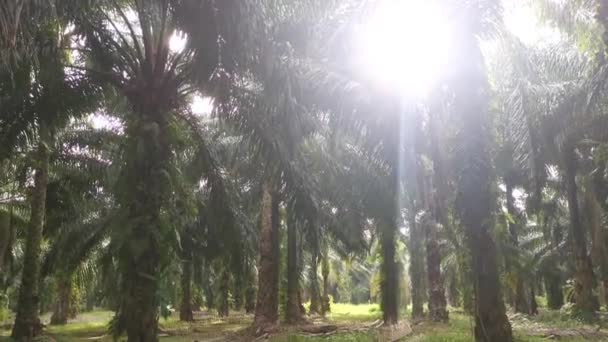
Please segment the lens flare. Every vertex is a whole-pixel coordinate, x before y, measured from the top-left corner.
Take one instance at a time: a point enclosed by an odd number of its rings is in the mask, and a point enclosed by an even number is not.
[[[357,58],[363,73],[368,77],[381,84],[398,90],[409,96],[421,96],[427,93],[436,82],[443,67],[447,64],[450,47],[450,35],[448,21],[441,7],[433,0],[384,0],[379,3],[377,7],[371,15],[370,20],[363,24],[356,36],[358,53]]]

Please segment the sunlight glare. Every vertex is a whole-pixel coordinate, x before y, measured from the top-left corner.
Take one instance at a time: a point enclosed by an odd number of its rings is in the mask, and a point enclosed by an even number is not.
[[[423,96],[430,90],[439,77],[443,67],[447,64],[450,45],[448,21],[441,8],[432,0],[382,0],[368,22],[364,24],[356,39],[362,71],[370,77],[382,85],[397,89],[407,96]]]
[[[518,0],[503,0],[504,16],[504,21],[505,25],[509,31],[527,45],[536,45],[540,43],[554,44],[561,39],[559,31],[554,27],[542,22],[535,13],[529,2]]]
[[[172,52],[177,53],[179,53],[183,51],[186,45],[188,40],[186,35],[184,33],[176,32],[170,37],[169,44],[169,48]]]
[[[108,115],[104,113],[99,112],[89,115],[88,119],[93,128],[97,130],[109,130],[117,132],[122,132],[124,128],[122,123],[116,118]]]
[[[190,107],[193,114],[200,115],[210,115],[214,108],[213,99],[210,97],[203,97],[199,95],[195,95],[192,100]]]

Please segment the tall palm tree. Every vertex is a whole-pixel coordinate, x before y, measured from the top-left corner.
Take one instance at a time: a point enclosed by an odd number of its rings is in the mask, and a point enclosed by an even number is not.
[[[188,125],[189,118],[182,115],[183,105],[193,91],[199,79],[208,79],[217,62],[217,39],[212,39],[208,51],[197,52],[190,43],[181,51],[171,50],[170,39],[177,34],[179,3],[168,1],[134,0],[125,2],[113,1],[92,3],[73,17],[76,29],[86,40],[83,53],[87,63],[70,65],[73,70],[88,74],[113,87],[129,104],[131,108],[125,118],[126,142],[124,146],[121,176],[115,189],[121,212],[118,216],[125,230],[113,233],[113,242],[118,254],[121,273],[121,296],[119,308],[113,325],[116,335],[126,331],[129,340],[157,341],[158,278],[162,259],[174,246],[164,237],[174,233],[167,213],[173,213],[171,196],[177,175],[175,168],[176,128],[177,121]],[[208,6],[203,14],[212,22],[213,9]]]
[[[483,56],[480,48],[479,35],[483,34],[487,17],[496,22],[495,13],[490,13],[494,8],[491,3],[486,6],[466,5],[458,25],[455,39],[459,44],[454,61],[457,66],[454,72],[450,89],[454,96],[453,113],[460,121],[459,134],[459,152],[457,164],[458,180],[458,197],[457,201],[458,215],[468,240],[471,257],[475,292],[475,340],[487,342],[492,341],[509,342],[513,340],[511,326],[508,320],[500,288],[497,258],[496,245],[491,232],[494,207],[496,199],[493,195],[492,187],[494,183],[490,155],[491,134],[489,113],[488,88]]]
[[[38,316],[38,283],[40,267],[39,261],[41,240],[45,217],[46,194],[49,176],[49,159],[56,131],[65,125],[71,117],[76,117],[94,108],[97,89],[85,78],[68,75],[62,66],[66,58],[61,49],[70,43],[70,34],[64,34],[59,20],[32,24],[28,29],[35,31],[37,37],[34,54],[39,63],[31,67],[29,60],[22,60],[12,69],[17,71],[15,79],[31,83],[9,82],[13,84],[13,88],[6,88],[12,96],[2,99],[2,103],[7,105],[2,118],[3,125],[0,136],[4,143],[3,156],[11,155],[20,142],[26,137],[33,137],[36,142],[34,157],[32,161],[34,171],[34,184],[30,196],[31,207],[28,238],[26,242],[23,272],[19,298],[19,306],[12,335],[18,339],[31,339],[40,332]],[[14,73],[3,68],[3,75]]]
[[[16,316],[12,334],[13,338],[18,339],[31,340],[41,333],[41,327],[38,315],[38,281],[40,265],[38,260],[41,252],[42,229],[44,224],[44,220],[46,196],[46,189],[48,182],[48,175],[49,153],[47,145],[49,141],[49,133],[46,127],[41,128],[39,145],[37,149],[36,167],[31,204],[31,212],[28,233],[28,238],[25,245],[25,252],[21,285],[19,299],[19,309]]]

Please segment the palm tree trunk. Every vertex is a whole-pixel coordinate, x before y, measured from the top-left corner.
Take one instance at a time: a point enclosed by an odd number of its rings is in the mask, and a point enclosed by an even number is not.
[[[244,302],[243,304],[244,274],[244,267],[242,263],[242,258],[239,262],[239,267],[234,269],[240,270],[234,274],[234,279],[232,288],[231,292],[233,296],[234,310],[239,311],[243,308]]]
[[[219,317],[228,317],[229,313],[229,286],[230,276],[227,265],[220,265],[221,269],[219,273],[220,273],[218,292],[219,297],[217,301],[217,309]]]
[[[204,298],[203,283],[204,285],[203,276],[203,265],[204,261],[199,257],[194,257],[191,262],[192,268],[192,275],[191,286],[193,286],[193,290],[191,290],[191,294],[193,297],[192,302],[193,306],[192,307],[193,311],[200,311],[204,306]]]
[[[429,315],[432,321],[439,322],[447,322],[449,318],[446,308],[447,302],[445,292],[444,281],[441,272],[441,254],[438,239],[438,234],[436,224],[429,220],[426,226],[426,241],[427,263],[427,268],[429,299]]]
[[[505,296],[506,302],[517,309],[517,298],[516,293],[522,294],[523,288],[519,289],[520,285],[522,285],[519,279],[515,273],[513,265],[512,266],[508,255],[505,258],[505,272],[509,278],[514,277],[516,278],[516,284],[515,288],[509,284],[505,289]],[[511,217],[507,219],[508,223],[508,228],[512,241],[513,235],[515,232],[514,226],[510,219],[514,219],[512,205],[513,207],[512,189],[510,184],[505,176],[504,182],[506,189],[505,196],[506,194],[506,199],[507,213]],[[522,312],[521,310],[516,312]]]
[[[593,293],[594,274],[590,258],[587,251],[586,238],[586,231],[580,219],[578,199],[578,193],[576,181],[577,165],[576,153],[573,146],[564,147],[564,173],[568,203],[570,222],[570,232],[572,239],[572,245],[575,262],[574,290],[575,306],[576,310],[587,315],[595,316],[595,312],[598,308],[598,302]]]
[[[51,315],[50,324],[53,325],[63,325],[67,324],[68,319],[70,315],[70,304],[72,285],[71,281],[71,277],[64,274],[60,274],[56,276],[56,290],[57,296],[52,316]]]
[[[186,258],[182,262],[181,284],[182,294],[180,309],[180,321],[193,321],[192,300],[191,292],[192,276],[192,264],[191,260]]]
[[[329,264],[328,247],[327,242],[323,243],[322,266],[322,293],[321,313],[323,316],[332,309],[330,307],[329,290]]]
[[[41,333],[42,327],[38,314],[39,296],[39,287],[40,266],[39,262],[44,221],[48,179],[49,157],[49,134],[45,127],[40,127],[40,138],[36,154],[36,164],[34,180],[34,185],[31,196],[31,212],[23,259],[23,267],[21,283],[17,305],[17,312],[11,336],[18,341],[30,341]]]
[[[475,302],[476,320],[475,333],[476,341],[480,342],[503,341],[508,342],[512,341],[511,327],[505,313],[505,307],[500,292],[500,287],[496,256],[496,247],[488,228],[484,226],[483,220],[471,220],[470,223],[477,222],[476,226],[470,225],[475,229],[469,238],[473,261],[473,272],[475,283]],[[476,219],[473,215],[469,219]]]
[[[384,325],[394,325],[398,323],[399,315],[398,317],[399,290],[398,271],[395,259],[396,255],[395,237],[396,229],[394,222],[381,222],[381,233],[382,263],[381,267],[382,271],[382,277],[381,288],[383,319]]]
[[[273,285],[272,290],[274,294],[274,300],[272,304],[273,309],[276,313],[277,321],[278,319],[278,313],[280,301],[279,296],[279,287],[281,258],[280,243],[281,239],[280,234],[280,218],[279,203],[278,194],[273,192],[272,211],[272,241],[274,253],[274,273],[273,271],[274,277],[272,285]]]
[[[278,239],[275,224],[276,218],[273,218],[274,210],[274,199],[272,187],[272,183],[268,180],[263,183],[262,193],[259,252],[260,256],[258,271],[258,292],[253,325],[257,333],[262,333],[267,329],[276,324],[278,317],[278,260],[276,256],[278,252]]]
[[[316,250],[312,252],[310,270],[310,303],[309,314],[321,314],[321,298],[318,279],[318,254]]]
[[[140,257],[129,259],[123,271],[123,277],[126,277],[122,291],[121,313],[123,321],[126,325],[126,330],[129,341],[149,341],[154,342],[158,340],[157,335],[158,328],[157,313],[158,303],[156,293],[157,295],[158,282],[155,277],[158,273],[159,261],[160,257],[159,252],[148,233],[138,229],[136,241],[146,241],[145,243],[155,247],[145,249]]]
[[[604,280],[602,282],[604,297],[605,305],[608,309],[608,279]]]
[[[4,270],[5,263],[5,259],[8,255],[12,241],[11,222],[11,214],[6,212],[0,212],[0,274],[6,274]],[[4,283],[0,282],[0,290],[3,290]],[[0,277],[0,281],[4,280],[3,277]]]
[[[515,304],[515,312],[528,314],[532,314],[530,306],[528,302],[524,285],[523,281],[519,275],[516,275],[517,279],[516,280],[516,285],[514,294],[515,296],[514,300]]]
[[[287,287],[286,322],[292,324],[300,322],[302,318],[300,310],[299,292],[300,288],[299,283],[298,252],[297,240],[296,223],[291,219],[287,227]]]
[[[598,277],[602,287],[608,284],[608,240],[604,231],[604,226],[602,220],[603,209],[600,203],[600,197],[602,193],[604,170],[595,170],[595,174],[600,173],[600,175],[595,175],[596,180],[586,184],[584,214],[589,224],[592,238],[591,251],[591,258],[593,265],[597,266],[598,272]],[[604,291],[601,291],[607,299],[608,294]],[[605,304],[608,305],[608,301],[604,300]]]
[[[410,265],[409,269],[410,274],[412,309],[411,315],[413,319],[419,319],[423,317],[424,291],[423,279],[424,275],[423,264],[423,255],[422,244],[423,238],[420,225],[416,221],[415,214],[412,214],[409,221],[410,233],[409,245]]]
[[[232,290],[234,306],[233,309],[236,311],[240,311],[243,309],[244,305],[244,297],[242,289],[243,289],[243,285],[241,280],[235,280],[235,285],[234,285]],[[237,276],[235,273],[235,277]]]
[[[248,258],[245,263],[245,284],[244,299],[245,303],[244,304],[246,313],[250,313],[254,312],[256,303],[255,302],[255,275],[252,269],[252,264],[251,266],[250,262]]]
[[[441,278],[441,251],[438,242],[438,237],[436,224],[439,223],[446,230],[454,228],[449,225],[448,214],[448,207],[447,203],[449,190],[444,167],[444,160],[440,148],[440,141],[438,131],[438,113],[431,113],[429,120],[430,150],[430,154],[433,165],[432,188],[426,191],[431,191],[431,197],[430,204],[435,226],[428,231],[427,240],[430,238],[434,241],[430,247],[427,243],[427,263],[429,263],[428,269],[429,277],[434,273],[433,280],[429,279],[431,288],[435,288],[436,295],[430,295],[430,300],[436,303],[428,305],[434,308],[435,313],[431,312],[431,319],[437,318],[442,321],[450,320],[446,309],[447,303],[445,292],[445,278]],[[453,292],[451,293],[458,297],[457,293]],[[454,298],[459,303],[459,298]]]
[[[429,315],[432,321],[439,322],[447,322],[449,318],[446,308],[447,304],[444,281],[441,272],[441,254],[437,223],[435,219],[437,217],[435,205],[437,201],[433,197],[433,183],[423,165],[418,160],[418,172],[422,186],[419,193],[423,200],[426,212],[423,218],[423,222],[425,235],[428,288],[428,305]]]
[[[538,313],[538,304],[536,300],[535,289],[534,282],[532,282],[530,289],[530,298],[529,303],[530,301],[530,309],[529,314],[532,315],[537,315]]]
[[[508,225],[511,241],[514,247],[518,247],[519,243],[517,222],[518,218],[518,214],[515,209],[513,193],[513,187],[509,175],[504,179],[506,191],[506,205],[508,214],[510,218]],[[523,277],[517,270],[512,267],[514,265],[507,264],[506,266],[508,272],[512,272],[515,276],[516,282],[515,290],[513,294],[514,298],[513,299],[515,306],[515,311],[520,313],[531,314],[531,309],[526,296]]]
[[[161,240],[162,226],[161,212],[165,201],[167,166],[171,158],[170,148],[168,144],[167,129],[164,113],[160,113],[157,108],[148,108],[149,99],[142,99],[143,106],[134,106],[140,121],[127,128],[132,130],[128,147],[129,159],[125,168],[124,179],[130,187],[120,200],[127,212],[129,227],[119,252],[119,265],[122,275],[121,300],[118,319],[125,328],[129,341],[147,341],[154,342],[158,340],[158,317],[157,312],[159,305],[157,293],[159,282],[161,252],[164,248]]]
[[[463,30],[458,38],[461,55],[455,56],[455,60],[460,62],[452,89],[455,95],[453,107],[460,119],[459,140],[458,173],[458,196],[457,201],[458,213],[468,241],[472,264],[473,282],[475,290],[475,341],[480,342],[513,342],[511,326],[508,320],[500,288],[496,246],[493,239],[491,229],[493,225],[492,215],[496,199],[493,193],[493,181],[490,153],[491,132],[488,100],[486,92],[487,84],[484,62],[477,38],[477,31],[481,25],[481,13],[472,6],[468,17],[463,22]]]
[[[563,306],[564,302],[563,293],[561,283],[561,279],[559,271],[555,270],[556,271],[550,271],[544,274],[543,276],[546,294],[547,294],[547,305],[549,309],[555,310],[559,310]]]
[[[211,277],[211,266],[209,261],[203,261],[203,271],[202,288],[204,293],[205,299],[205,303],[207,310],[211,310],[215,308],[215,297],[213,289],[210,281]]]
[[[249,314],[249,313],[253,313],[255,309],[255,289],[253,286],[249,286],[246,291],[245,294],[245,312]]]
[[[449,305],[456,308],[462,306],[461,294],[459,289],[459,285],[458,278],[455,273],[450,273],[447,289],[447,298]]]

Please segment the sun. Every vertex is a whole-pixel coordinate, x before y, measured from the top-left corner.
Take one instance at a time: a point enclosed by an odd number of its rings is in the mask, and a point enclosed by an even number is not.
[[[169,47],[170,51],[174,53],[178,53],[182,52],[185,48],[188,41],[187,36],[182,32],[174,32],[174,34],[170,37],[169,42]]]
[[[367,22],[363,23],[356,35],[357,57],[361,71],[365,76],[385,87],[401,92],[403,96],[424,96],[436,83],[443,69],[449,60],[450,42],[450,34],[448,20],[437,1],[429,0],[377,0],[377,6],[372,12]]]
[[[209,97],[204,97],[198,94],[193,97],[193,98],[190,104],[190,108],[193,114],[198,115],[207,116],[211,114],[214,108],[213,99]]]

